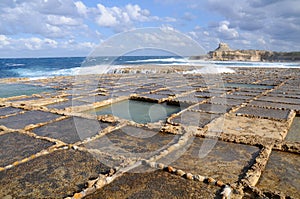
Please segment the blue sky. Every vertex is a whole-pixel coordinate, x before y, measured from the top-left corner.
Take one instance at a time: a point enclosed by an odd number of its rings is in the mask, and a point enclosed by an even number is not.
[[[118,0],[80,0],[0,0],[0,57],[42,57],[65,56],[87,56],[96,46],[117,34],[138,28],[157,27],[164,27],[171,28],[180,32],[195,40],[207,51],[215,49],[219,42],[226,42],[234,49],[256,49],[282,51],[300,51],[300,0],[294,0],[203,0],[136,0],[132,1]]]

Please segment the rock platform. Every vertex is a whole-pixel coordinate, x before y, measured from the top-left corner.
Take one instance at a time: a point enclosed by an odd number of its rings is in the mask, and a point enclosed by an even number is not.
[[[0,79],[0,84],[19,84],[52,88],[50,91],[28,95],[22,95],[0,98],[0,198],[10,199],[15,198],[171,198],[223,198],[225,191],[231,191],[231,198],[300,198],[300,128],[300,79],[300,69],[260,68],[233,68],[236,73],[208,74],[181,74],[183,69],[159,73],[136,73],[136,67],[133,75],[128,68],[124,74],[91,75],[74,77],[56,77],[45,79],[30,80],[25,78],[15,79]],[[149,110],[150,120],[159,108],[165,108],[169,105],[181,107],[178,112],[168,115],[162,120],[144,123],[122,118],[113,114],[97,115],[92,111],[125,100],[135,100],[154,103]],[[124,107],[130,114],[133,107]]]

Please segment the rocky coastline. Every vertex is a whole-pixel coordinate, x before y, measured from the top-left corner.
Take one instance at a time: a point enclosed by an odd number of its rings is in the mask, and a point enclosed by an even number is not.
[[[213,51],[210,51],[207,55],[203,56],[194,56],[190,58],[193,59],[203,59],[215,61],[243,61],[264,62],[299,62],[300,60],[300,52],[279,52],[263,50],[234,50],[229,47],[228,44],[224,43],[220,43],[217,49]]]
[[[98,75],[88,75],[75,78],[70,76],[31,80],[27,79],[0,79],[3,86],[11,84],[51,87],[56,90],[30,95],[18,95],[10,97],[0,97],[0,166],[0,198],[117,198],[138,198],[146,196],[153,198],[174,198],[180,196],[184,198],[220,198],[229,195],[232,199],[249,198],[299,198],[299,169],[300,138],[298,132],[300,121],[300,95],[299,82],[300,68],[234,68],[235,73],[222,73],[222,81],[217,74],[209,74],[205,77],[198,74],[179,75],[176,70],[152,74],[130,73]],[[149,102],[153,104],[149,110],[150,117],[163,104],[180,106],[180,111],[169,116],[165,115],[163,120],[144,123],[138,123],[131,119],[122,118],[114,114],[96,115],[89,112],[125,100],[135,100],[141,103]],[[204,152],[208,145],[213,146],[208,154]],[[133,114],[133,106],[128,106],[129,112]],[[156,191],[163,189],[167,191]]]

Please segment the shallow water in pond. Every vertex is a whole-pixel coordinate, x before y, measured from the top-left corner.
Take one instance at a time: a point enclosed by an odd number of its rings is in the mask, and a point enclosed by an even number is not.
[[[131,100],[125,100],[123,101],[106,106],[95,109],[96,110],[89,111],[89,113],[94,113],[97,115],[104,115],[108,114],[116,116],[123,119],[131,120],[137,123],[144,123],[142,124],[156,122],[161,120],[165,120],[172,114],[180,111],[181,110],[179,106],[175,106],[171,105],[161,104]]]
[[[265,89],[270,89],[274,88],[274,86],[264,85],[254,84],[250,84],[234,83],[226,83],[225,82],[224,87],[229,87],[244,88],[250,88]]]
[[[285,140],[290,141],[295,141],[300,142],[300,116],[296,116],[293,121],[288,133],[285,139]]]
[[[268,189],[272,191],[278,191],[282,192],[287,195],[292,196],[292,198],[300,198],[300,163],[299,154],[285,153],[287,152],[272,151],[272,153],[267,164],[266,168],[261,177],[257,185],[257,187],[263,190]]]
[[[22,95],[28,95],[37,94],[43,92],[50,92],[56,90],[48,87],[34,86],[35,85],[22,84],[0,84],[0,98],[5,98]]]

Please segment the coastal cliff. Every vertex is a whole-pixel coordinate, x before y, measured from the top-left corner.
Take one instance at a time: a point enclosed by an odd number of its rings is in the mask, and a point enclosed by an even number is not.
[[[208,53],[205,58],[210,60],[219,61],[262,61],[273,62],[296,61],[300,61],[300,52],[279,52],[260,50],[233,50],[225,43],[220,43],[217,49]],[[196,56],[191,59],[195,59],[204,58],[202,57],[198,57]]]

